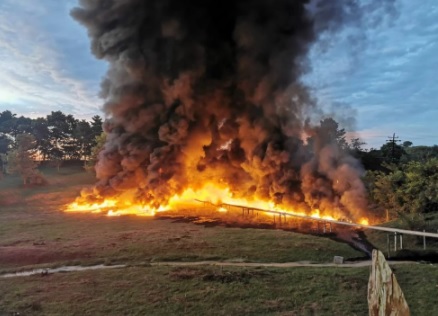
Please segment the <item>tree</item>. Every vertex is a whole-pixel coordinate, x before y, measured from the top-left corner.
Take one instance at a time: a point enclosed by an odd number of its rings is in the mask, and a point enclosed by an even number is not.
[[[380,149],[381,154],[384,161],[388,163],[399,163],[402,156],[406,153],[403,146],[401,146],[395,143],[387,143],[383,145],[382,145]]]
[[[374,171],[376,172],[368,171],[365,178],[370,195],[370,200],[389,212],[392,217],[396,217],[402,210],[402,200],[400,188],[405,180],[405,177],[402,171],[398,169],[396,165],[387,165],[387,167],[390,172]]]
[[[54,147],[52,148],[51,148],[49,153],[50,161],[50,165],[56,167],[58,172],[60,171],[60,168],[63,162],[64,154],[64,153],[60,148]]]
[[[51,143],[50,142],[50,131],[48,127],[48,123],[46,118],[38,118],[33,120],[32,121],[32,135],[35,136],[37,143],[37,147],[41,155],[43,160],[45,160],[49,157],[52,147]]]
[[[92,148],[95,144],[95,138],[94,133],[90,124],[86,120],[82,120],[77,123],[73,133],[73,137],[75,142],[74,146],[76,149],[77,155],[74,157],[77,159],[84,159],[86,160],[91,153]]]
[[[438,158],[433,158],[424,162],[412,161],[403,165],[385,165],[390,172],[368,172],[367,177],[370,195],[374,201],[394,215],[396,214],[405,216],[409,215],[413,218],[418,215],[434,212],[438,212]]]
[[[7,152],[11,146],[13,142],[13,140],[9,135],[3,134],[0,133],[0,154],[4,154],[7,153]]]
[[[6,173],[7,169],[7,155],[4,153],[0,153],[0,175],[1,177]]]
[[[59,157],[63,158],[64,154],[64,149],[65,141],[68,137],[68,129],[67,116],[60,111],[52,111],[50,115],[47,115],[47,121],[49,133],[48,140],[50,143],[49,159],[59,159]]]
[[[438,212],[438,158],[433,158],[423,162],[416,161],[408,163],[404,171],[405,173],[406,180],[402,189],[405,203],[410,208],[410,212],[419,213],[423,213]]]
[[[3,123],[12,119],[16,117],[16,114],[13,114],[11,111],[7,110],[0,113],[0,124],[4,124]]]
[[[14,124],[15,119],[16,121],[16,115],[9,111],[4,111],[0,113],[0,154],[4,154],[7,153],[13,142],[13,138],[11,134],[12,127]]]
[[[75,132],[78,126],[79,120],[75,119],[72,115],[66,115],[66,119],[65,124],[66,122],[64,133],[64,138],[61,143],[61,149],[64,153],[64,159],[81,159],[80,144],[78,144],[78,140],[75,136]],[[84,123],[88,124],[87,122]]]
[[[94,139],[100,135],[103,131],[102,127],[103,125],[102,119],[100,116],[96,115],[92,117],[91,126],[92,131],[93,135],[93,139]]]
[[[35,137],[29,134],[19,134],[16,138],[16,149],[10,150],[7,156],[8,165],[7,168],[8,173],[18,174],[22,177],[24,185],[28,184],[42,184],[43,180],[37,169],[38,163],[34,159],[36,148],[37,143]]]
[[[30,133],[32,129],[31,125],[32,119],[22,116],[18,117],[14,114],[9,111],[3,111],[0,115],[0,134],[5,134],[10,136],[14,138],[19,134],[24,133]]]
[[[366,153],[366,150],[361,147],[367,144],[364,142],[359,138],[352,138],[348,144],[347,143],[348,152],[354,157],[361,160],[362,158]]]
[[[98,160],[98,157],[100,152],[103,148],[106,141],[106,133],[102,132],[100,135],[95,138],[95,141],[96,145],[92,148],[90,158],[85,164],[85,169],[90,172],[93,171],[96,164]]]
[[[310,151],[319,152],[321,148],[328,144],[335,144],[342,150],[348,151],[348,144],[346,140],[346,133],[345,129],[339,129],[339,125],[333,118],[327,118],[320,121],[320,125],[312,128],[313,135],[307,138],[307,145]]]
[[[408,148],[412,146],[414,144],[410,141],[404,141],[402,145],[404,148]]]
[[[438,145],[433,145],[435,146],[412,146],[405,148],[405,153],[403,157],[402,156],[402,161],[406,162],[413,161],[417,161],[424,162],[432,158],[438,158]]]
[[[330,118],[326,118],[320,122],[319,135],[320,139],[324,139],[323,144],[333,143],[337,143],[339,147],[344,150],[348,148],[348,145],[346,139],[346,133],[345,129],[340,129],[338,123],[334,119]]]
[[[64,160],[69,159],[77,160],[82,159],[87,160],[91,154],[91,150],[96,144],[96,137],[100,135],[103,131],[102,127],[103,123],[102,118],[96,114],[90,121],[76,119],[73,115],[67,115],[60,111],[53,111],[45,117],[41,117],[34,119],[22,116],[18,117],[9,110],[0,112],[0,152],[5,154],[12,148],[16,148],[16,139],[18,134],[31,134],[35,137],[37,154],[38,159],[47,160],[51,160],[53,165],[59,169]],[[0,162],[0,168],[7,163]]]
[[[0,133],[3,134],[11,134],[12,126],[16,123],[14,123],[16,119],[16,114],[14,114],[10,111],[8,110],[0,113]]]

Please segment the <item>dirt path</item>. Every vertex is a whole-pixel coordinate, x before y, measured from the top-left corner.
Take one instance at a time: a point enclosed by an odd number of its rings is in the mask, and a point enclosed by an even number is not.
[[[322,263],[300,262],[271,263],[262,263],[240,262],[232,262],[210,261],[188,262],[154,262],[150,264],[153,266],[200,266],[204,265],[217,266],[223,266],[246,267],[268,267],[281,268],[304,267],[339,267],[346,268],[371,266],[371,260],[367,260],[351,263],[338,264],[330,263]],[[412,262],[392,262],[395,263],[414,263]]]
[[[256,267],[279,268],[315,267],[326,267],[349,268],[357,268],[371,266],[371,260],[367,260],[365,261],[361,261],[341,264],[327,263],[296,262],[276,263],[255,263],[247,262],[213,261],[183,262],[151,262],[149,266],[163,266],[182,267],[205,266],[219,266],[242,267]],[[135,267],[135,265],[129,265],[121,264],[119,265],[115,265],[109,266],[105,265],[85,266],[65,266],[57,268],[43,268],[13,273],[9,273],[0,275],[0,278],[7,278],[25,276],[40,275],[44,276],[50,274],[57,273],[74,272],[92,270],[115,269],[131,267]],[[420,264],[412,261],[390,261],[389,265],[402,264]]]
[[[341,264],[329,263],[296,262],[274,263],[262,263],[240,262],[205,261],[193,262],[152,262],[151,265],[154,266],[200,266],[204,265],[217,266],[223,266],[246,267],[264,267],[283,268],[306,267],[328,267],[351,268],[357,268],[371,266],[372,260],[365,260],[367,261],[350,262]],[[388,261],[389,265],[410,264],[419,264],[418,262],[410,261]]]

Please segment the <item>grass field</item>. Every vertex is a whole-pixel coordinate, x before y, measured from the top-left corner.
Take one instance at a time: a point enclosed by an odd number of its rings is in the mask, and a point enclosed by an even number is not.
[[[367,315],[366,288],[370,268],[290,268],[182,267],[146,266],[149,261],[196,261],[207,260],[247,262],[290,262],[294,261],[331,262],[334,255],[355,258],[363,255],[347,245],[324,238],[278,230],[206,227],[188,223],[137,217],[108,217],[100,215],[62,213],[63,206],[73,200],[83,186],[94,183],[92,175],[82,172],[80,167],[62,168],[60,174],[51,169],[42,170],[50,184],[40,188],[20,188],[20,178],[7,177],[0,181],[0,268],[2,272],[25,270],[30,268],[78,264],[84,265],[124,263],[137,266],[124,269],[79,272],[41,276],[0,279],[0,315],[19,312],[23,315],[232,315]],[[436,265],[397,266],[396,272],[414,315],[438,315],[438,273]]]
[[[84,184],[92,183],[92,177],[76,169],[69,168],[60,174],[52,173],[47,176],[51,184],[43,188],[20,189],[8,187],[2,195],[13,201],[8,205],[2,206],[0,232],[0,269],[14,268],[30,265],[47,263],[70,264],[84,264],[125,262],[197,260],[221,260],[230,259],[257,262],[282,262],[302,260],[316,262],[330,262],[335,254],[349,258],[359,257],[363,255],[348,246],[328,239],[278,230],[247,229],[215,227],[208,228],[190,223],[176,223],[171,220],[158,220],[146,217],[108,217],[97,214],[75,214],[62,212],[63,205],[72,201]],[[19,179],[16,179],[15,187],[19,185]]]
[[[9,279],[0,279],[0,305],[5,313],[19,312],[25,315],[368,315],[366,297],[369,268],[292,268],[288,269],[199,267],[189,268],[159,267],[134,267],[120,270],[90,271],[52,275],[45,277],[38,276]],[[397,277],[404,291],[413,315],[438,315],[437,280],[438,272],[436,266],[420,265],[410,265],[396,267]]]
[[[438,239],[434,238],[426,238],[426,248],[424,250],[423,237],[419,236],[407,235],[403,235],[403,250],[400,250],[400,235],[397,236],[397,251],[395,251],[395,242],[393,233],[371,230],[365,231],[368,240],[376,247],[382,250],[387,257],[405,259],[413,257],[422,258],[426,260],[433,260],[433,262],[437,262],[438,258]],[[438,233],[438,216],[430,214],[426,218],[428,219],[423,222],[427,224],[425,226],[427,232]],[[397,219],[382,225],[385,226],[403,229],[421,231],[422,229],[418,227],[411,228],[404,220]]]

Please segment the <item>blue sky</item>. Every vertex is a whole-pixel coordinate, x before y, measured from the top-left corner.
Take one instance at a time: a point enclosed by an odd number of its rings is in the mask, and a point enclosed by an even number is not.
[[[41,1],[27,0],[0,0],[0,110],[8,109],[21,115],[36,116],[44,116],[55,110],[61,110],[66,113],[70,113],[82,118],[87,118],[99,112],[99,106],[102,102],[97,96],[101,79],[106,69],[105,63],[94,59],[90,52],[88,40],[85,29],[70,18],[69,13],[72,7],[77,3],[73,0],[45,0]]]
[[[438,36],[438,2],[434,0],[415,1],[407,0],[398,0],[398,18],[389,17],[390,24],[385,23],[376,28],[364,30],[367,40],[355,50],[342,34],[322,52],[321,45],[316,44],[310,56],[313,71],[303,79],[310,85],[324,109],[355,117],[355,123],[347,127],[353,130],[371,146],[378,147],[394,132],[403,140],[411,140],[417,145],[424,144],[429,145],[438,144]],[[85,29],[70,18],[69,10],[76,5],[76,0],[0,0],[0,111],[7,109],[19,114],[33,117],[46,115],[55,110],[61,110],[81,118],[88,118],[95,114],[101,114],[99,108],[102,102],[98,97],[99,85],[107,67],[104,62],[95,60],[90,51]]]

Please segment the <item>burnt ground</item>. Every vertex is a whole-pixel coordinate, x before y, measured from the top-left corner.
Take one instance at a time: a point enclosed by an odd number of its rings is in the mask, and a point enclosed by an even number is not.
[[[178,223],[192,223],[196,225],[200,225],[206,227],[217,227],[215,226],[238,228],[246,229],[250,228],[261,229],[278,229],[321,237],[324,238],[328,238],[335,241],[347,244],[354,249],[364,254],[362,257],[350,258],[349,261],[354,261],[367,259],[371,258],[372,250],[377,248],[367,240],[365,233],[361,230],[348,227],[344,227],[340,225],[333,225],[332,232],[327,231],[325,232],[313,222],[299,219],[300,225],[288,226],[282,224],[270,222],[253,222],[255,221],[248,222],[230,221],[223,218],[211,218],[199,216],[189,216],[165,214],[167,215],[157,215],[156,218],[160,220],[171,220]]]
[[[58,206],[49,206],[47,198],[35,201],[27,198],[24,205],[17,204],[1,208],[0,219],[4,225],[0,225],[0,271],[15,270],[34,265],[86,265],[148,262],[171,261],[239,260],[250,262],[292,262],[306,260],[317,263],[330,262],[336,254],[351,259],[361,254],[345,245],[323,238],[315,238],[310,235],[296,234],[278,229],[273,223],[253,221],[249,218],[242,218],[240,214],[226,222],[215,219],[213,215],[203,217],[197,216],[174,216],[177,214],[161,214],[155,218],[130,216],[116,217],[108,217],[101,214],[77,214],[60,212]],[[241,228],[248,228],[262,228],[262,230]],[[45,204],[39,207],[39,201]],[[294,228],[290,226],[284,230]]]
[[[340,225],[332,225],[332,232],[327,231],[323,231],[321,227],[313,221],[300,220],[294,221],[292,225],[270,221],[248,221],[228,220],[225,218],[216,217],[212,218],[203,216],[189,216],[170,214],[157,215],[156,218],[162,220],[166,219],[182,223],[191,223],[205,227],[216,227],[216,226],[246,229],[250,228],[261,229],[277,229],[316,236],[324,238],[328,238],[334,241],[347,244],[352,248],[362,253],[364,255],[354,258],[350,258],[345,261],[355,261],[371,259],[373,249],[379,249],[385,253],[385,249],[380,249],[371,243],[368,239],[364,230],[355,228],[347,227]],[[438,252],[434,250],[410,250],[404,249],[391,254],[389,258],[395,261],[421,261],[434,263],[438,263]]]

